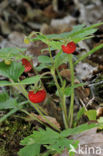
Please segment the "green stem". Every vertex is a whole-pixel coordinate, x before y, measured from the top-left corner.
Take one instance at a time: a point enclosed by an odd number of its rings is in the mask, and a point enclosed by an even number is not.
[[[65,127],[66,130],[68,127],[68,119],[67,114],[66,103],[65,99],[66,99],[64,94],[61,98],[61,106],[63,107],[62,111],[63,109],[63,119]]]
[[[59,95],[60,99],[60,106],[62,110],[63,117],[64,125],[66,129],[68,128],[68,124],[67,115],[66,106],[64,93],[61,93],[61,88],[57,80],[56,73],[55,75],[55,70],[54,61],[51,53],[50,46],[48,45],[50,56],[53,67],[51,70],[51,73],[55,82]],[[59,77],[61,81],[62,83],[62,79]],[[59,73],[58,76],[60,76]]]
[[[46,72],[42,74],[41,73],[41,78],[46,75],[51,75],[51,72]]]
[[[70,105],[68,119],[70,128],[71,127],[72,127],[73,122],[73,118],[74,104],[74,68],[72,58],[72,54],[68,55],[70,67],[71,79],[71,98]]]
[[[63,80],[60,74],[58,69],[56,69],[58,76],[60,80],[61,84],[63,84]]]
[[[66,106],[65,97],[63,91],[61,94],[61,89],[57,80],[54,69],[53,71],[51,71],[53,77],[58,91],[60,98],[60,106],[62,110],[63,118],[64,123],[66,130],[68,128],[68,124],[67,115]]]
[[[26,104],[27,103],[29,102],[27,101],[23,101],[25,102],[21,102],[18,107],[11,110],[6,114],[2,117],[0,119],[0,123],[7,119],[7,118],[13,114],[21,109],[22,109],[22,105]]]
[[[56,77],[55,72],[54,70],[51,70],[51,73],[55,82],[58,92],[60,93],[60,87]]]
[[[98,50],[102,48],[103,48],[103,44],[100,44],[100,45],[94,48],[88,52],[84,55],[80,57],[79,58],[74,64],[75,65],[79,63],[79,62],[83,60],[90,55],[91,55]]]
[[[54,66],[54,61],[52,55],[49,44],[48,47],[51,60],[52,65]]]

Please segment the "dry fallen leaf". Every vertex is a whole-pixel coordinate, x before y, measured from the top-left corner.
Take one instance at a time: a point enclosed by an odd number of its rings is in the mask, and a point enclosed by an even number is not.
[[[62,64],[58,67],[59,71],[63,71],[61,70],[66,69],[68,68],[67,64],[64,63]]]
[[[97,116],[98,118],[102,116],[103,116],[103,107],[99,107],[96,111],[97,112]]]
[[[53,10],[53,6],[52,5],[48,5],[50,6],[47,6],[43,12],[43,15],[48,17],[51,18],[56,18],[58,14],[56,14],[58,13]]]
[[[48,120],[55,125],[60,129],[60,125],[55,118],[49,116],[45,116],[47,119]],[[47,123],[47,122],[43,117],[39,115],[38,118],[39,119],[44,122]]]
[[[70,81],[70,70],[68,69],[63,69],[60,73],[61,76],[65,78],[69,81]]]
[[[42,32],[44,34],[59,34],[64,32],[68,32],[72,31],[72,27],[69,26],[69,28],[67,24],[65,25],[61,25],[57,27],[54,27],[49,25],[45,23],[41,26],[40,32]]]
[[[28,47],[27,51],[28,49],[29,54],[31,54],[35,57],[36,55],[36,57],[40,55],[41,55],[41,50],[47,48],[47,45],[40,41],[38,41],[34,43],[30,43],[32,44]],[[44,50],[43,54],[47,54],[49,52],[45,51]]]
[[[55,118],[54,118],[50,116],[43,116],[45,117],[44,119],[41,115],[37,115],[33,113],[31,113],[31,118],[30,116],[26,118],[28,119],[27,120],[31,121],[32,119],[33,121],[32,116],[33,116],[40,120],[41,121],[47,124],[47,120],[46,122],[45,118],[48,120],[60,129],[60,125]]]

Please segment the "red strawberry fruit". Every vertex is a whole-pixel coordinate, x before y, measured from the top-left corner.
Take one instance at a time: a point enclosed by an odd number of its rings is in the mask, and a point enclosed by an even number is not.
[[[70,42],[66,45],[68,46],[62,45],[62,49],[64,53],[70,54],[74,52],[76,49],[76,45],[73,41],[71,42]]]
[[[29,91],[28,95],[29,99],[32,103],[40,103],[44,101],[46,97],[46,92],[43,88],[42,90],[40,90],[35,93],[33,92],[35,91]]]
[[[27,59],[23,58],[22,61],[22,65],[23,65],[25,69],[24,72],[28,72],[32,69],[32,65],[31,64]]]

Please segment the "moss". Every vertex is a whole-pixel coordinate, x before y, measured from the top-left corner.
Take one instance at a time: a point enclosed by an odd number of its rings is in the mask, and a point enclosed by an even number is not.
[[[35,126],[31,126],[33,125],[29,122],[25,122],[24,120],[16,118],[15,120],[13,117],[11,119],[7,120],[6,121],[2,123],[0,130],[0,156],[17,156],[17,153],[20,148],[21,148],[20,144],[20,140],[21,140],[25,137],[29,135],[33,132]]]
[[[0,156],[7,156],[7,151],[5,151],[5,148],[4,144],[0,146]]]

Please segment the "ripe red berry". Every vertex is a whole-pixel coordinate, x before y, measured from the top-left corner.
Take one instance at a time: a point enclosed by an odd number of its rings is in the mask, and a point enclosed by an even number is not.
[[[44,101],[46,97],[46,92],[43,88],[42,90],[40,90],[35,93],[33,92],[35,91],[29,91],[28,95],[29,99],[32,103],[40,103]]]
[[[62,45],[62,49],[64,53],[70,54],[74,52],[76,49],[76,45],[73,41],[71,42],[70,42],[66,45],[68,46]]]
[[[24,72],[28,72],[32,69],[32,65],[31,64],[27,59],[23,58],[22,61],[22,65],[23,65],[25,69]]]

